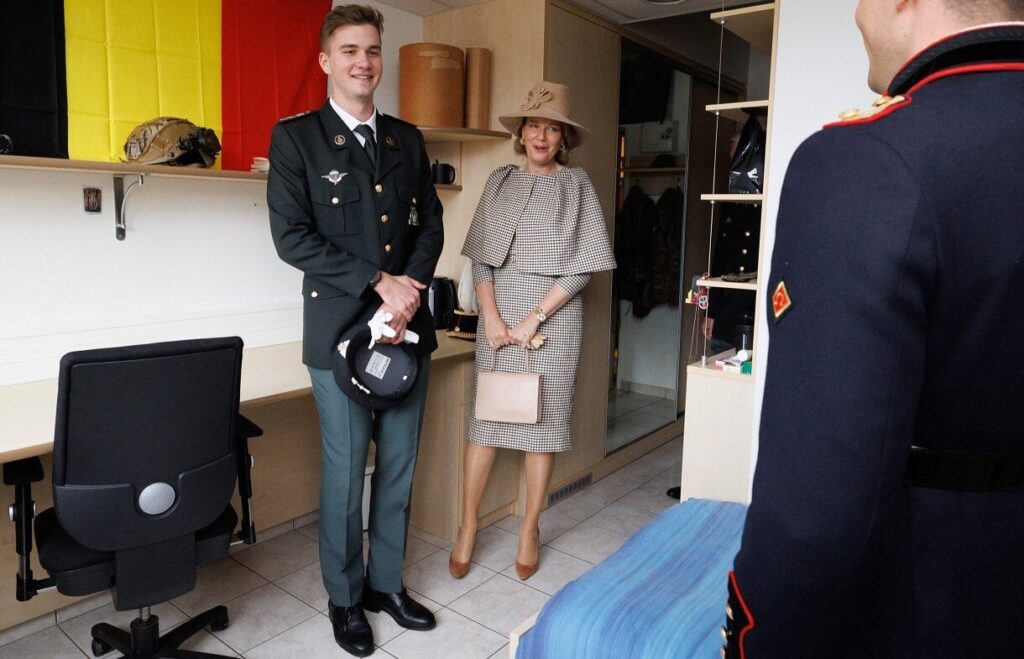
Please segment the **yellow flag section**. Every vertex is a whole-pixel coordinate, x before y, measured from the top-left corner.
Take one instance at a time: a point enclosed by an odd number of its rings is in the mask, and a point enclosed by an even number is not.
[[[221,0],[64,0],[67,72],[69,158],[117,162],[125,158],[123,146],[130,132],[139,124],[160,116],[181,117],[222,134],[221,85]]]

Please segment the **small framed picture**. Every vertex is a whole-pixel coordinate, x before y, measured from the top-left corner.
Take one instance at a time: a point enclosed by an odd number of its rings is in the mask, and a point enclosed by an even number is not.
[[[90,188],[83,188],[83,207],[85,212],[92,213],[100,213],[102,208],[101,199],[101,188]]]
[[[650,122],[642,124],[641,135],[642,152],[653,153],[676,152],[678,125],[674,120],[669,122]]]

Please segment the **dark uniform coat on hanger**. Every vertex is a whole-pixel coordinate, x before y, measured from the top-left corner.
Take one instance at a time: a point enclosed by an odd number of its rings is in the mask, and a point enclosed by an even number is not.
[[[731,584],[727,656],[752,658],[959,658],[1024,656],[1018,623],[1024,611],[1024,118],[1024,23],[982,27],[952,36],[919,54],[895,79],[872,117],[852,117],[809,138],[793,157],[782,193],[768,293],[770,345],[753,497]]]

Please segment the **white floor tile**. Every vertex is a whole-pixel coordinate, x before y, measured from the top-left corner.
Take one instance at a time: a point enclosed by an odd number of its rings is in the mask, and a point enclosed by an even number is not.
[[[319,559],[318,543],[295,531],[291,531],[233,555],[235,559],[267,580],[273,581],[314,563]]]
[[[541,548],[540,559],[540,564],[537,572],[524,583],[530,587],[550,595],[554,594],[568,583],[578,578],[593,568],[594,564],[564,553],[548,546]],[[518,579],[513,565],[502,573],[510,578]]]
[[[240,656],[229,647],[208,631],[203,630],[181,645],[180,649],[197,652],[201,652],[224,655],[231,657],[238,657]]]
[[[613,472],[590,486],[587,491],[602,498],[611,503],[621,498],[634,489],[642,484],[641,482],[634,480],[627,475],[617,471]]]
[[[493,654],[489,659],[507,659],[509,654],[509,648],[507,644]]]
[[[523,621],[539,611],[550,596],[504,575],[498,575],[451,603],[448,608],[505,636]]]
[[[410,525],[408,532],[410,537],[414,537],[430,543],[442,549],[451,549],[453,542],[450,542],[416,527]]]
[[[0,659],[82,659],[86,656],[80,648],[63,632],[55,625],[4,646],[0,647]]]
[[[321,612],[327,610],[329,597],[325,589],[320,562],[313,564],[275,581],[276,585]]]
[[[267,583],[265,579],[229,556],[214,563],[202,567],[197,570],[197,581],[195,589],[173,600],[172,603],[188,615],[193,617],[214,606],[223,604]]]
[[[334,640],[332,626],[326,615],[317,615],[264,642],[245,653],[246,659],[337,659],[354,656],[341,649]]]
[[[116,611],[112,603],[105,606],[59,624],[60,628],[85,652],[91,654],[91,632],[92,626],[98,623],[107,623],[124,630],[129,630],[131,622],[138,617],[138,610],[122,611]],[[170,603],[163,603],[151,608],[151,614],[158,616],[161,634],[184,621],[188,617]],[[111,651],[102,656],[116,656],[115,652]]]
[[[494,571],[499,572],[514,564],[517,550],[518,540],[517,536],[495,525],[480,530],[477,534],[472,558],[473,562]]]
[[[611,503],[609,499],[603,497],[592,491],[592,488],[588,488],[559,502],[549,509],[557,511],[574,519],[582,521],[598,512]]]
[[[236,651],[243,654],[273,637],[318,614],[316,610],[273,584],[269,584],[227,603],[231,624],[227,629],[215,633],[218,638]]]
[[[319,521],[300,526],[296,526],[295,531],[307,537],[316,542],[319,542],[319,530],[320,526]]]
[[[582,523],[555,540],[550,546],[558,550],[594,564],[599,563],[616,551],[626,540],[627,536],[586,523]]]
[[[507,642],[507,638],[449,609],[442,609],[438,614],[438,623],[436,628],[428,632],[407,631],[385,645],[383,649],[398,659],[488,659]]]
[[[436,546],[424,540],[411,536],[407,538],[405,558],[403,567],[407,567],[438,551],[443,551]]]
[[[409,588],[445,606],[460,597],[496,574],[496,572],[478,564],[473,564],[467,575],[460,579],[453,578],[448,569],[449,552],[438,552],[403,570],[404,583]]]
[[[56,625],[56,618],[53,612],[48,613],[15,625],[0,632],[0,647],[5,646],[38,633]]]
[[[648,524],[657,516],[653,513],[640,509],[619,501],[610,505],[587,520],[586,523],[611,531],[622,534],[628,537],[632,535]]]
[[[555,506],[541,512],[539,525],[540,529],[540,540],[543,545],[549,543],[557,537],[575,526],[581,521],[569,515],[564,511]],[[518,536],[521,528],[521,518],[517,515],[510,515],[496,524],[505,530]]]
[[[679,501],[667,496],[665,491],[669,488],[651,481],[623,497],[618,503],[623,503],[652,513],[659,514]]]

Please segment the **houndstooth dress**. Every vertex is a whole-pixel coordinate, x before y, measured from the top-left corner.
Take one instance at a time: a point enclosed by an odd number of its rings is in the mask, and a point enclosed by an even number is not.
[[[500,168],[497,173],[506,178],[500,184],[509,190],[528,191],[528,199],[503,204],[491,185],[491,205],[486,211],[504,227],[513,226],[504,260],[496,267],[474,260],[474,284],[488,280],[493,281],[496,304],[502,318],[510,328],[525,318],[556,283],[571,297],[570,301],[546,320],[538,331],[547,338],[542,348],[529,351],[530,370],[541,374],[541,417],[537,425],[479,421],[472,410],[467,437],[476,444],[536,452],[558,452],[571,450],[571,419],[583,328],[581,292],[590,279],[590,273],[540,274],[544,264],[559,261],[564,255],[558,252],[571,251],[567,243],[538,244],[538,240],[552,239],[537,227],[548,227],[568,207],[578,207],[580,213],[599,214],[585,219],[590,229],[599,221],[604,244],[597,247],[598,259],[588,253],[584,261],[595,270],[614,267],[601,212],[591,185],[583,170],[565,168],[551,175],[539,176],[515,169]],[[477,330],[476,359],[477,377],[482,369],[521,373],[526,371],[526,351],[516,346],[507,346],[495,352],[490,347],[486,337],[486,318],[481,314]],[[581,185],[585,187],[583,204],[573,196]],[[474,239],[472,231],[466,246]],[[582,261],[575,259],[577,269]]]

